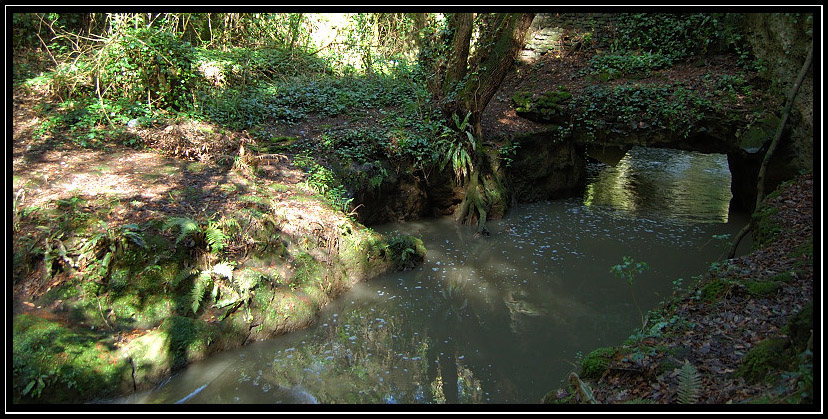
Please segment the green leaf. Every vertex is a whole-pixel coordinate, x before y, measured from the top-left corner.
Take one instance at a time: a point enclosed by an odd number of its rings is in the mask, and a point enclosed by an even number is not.
[[[23,395],[27,395],[32,389],[36,383],[36,380],[31,380],[25,388],[22,393]]]
[[[698,402],[701,385],[701,379],[695,367],[686,359],[684,364],[679,371],[679,380],[677,394],[679,403],[684,404],[694,404]]]

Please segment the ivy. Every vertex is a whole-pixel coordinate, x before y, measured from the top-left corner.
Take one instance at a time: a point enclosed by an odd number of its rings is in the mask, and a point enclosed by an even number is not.
[[[706,54],[710,46],[718,37],[718,22],[716,16],[712,14],[698,13],[676,14],[668,13],[627,13],[619,15],[617,33],[613,45],[613,51],[639,51],[660,54],[678,60]]]

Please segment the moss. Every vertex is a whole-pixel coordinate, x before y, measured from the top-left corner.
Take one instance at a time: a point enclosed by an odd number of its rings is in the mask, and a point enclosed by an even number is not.
[[[602,348],[599,348],[589,353],[583,360],[581,364],[581,372],[580,376],[584,379],[592,379],[599,378],[609,366],[609,362],[612,356],[617,352],[615,348],[611,347],[606,347]]]
[[[389,239],[387,256],[398,270],[412,268],[423,261],[426,254],[426,250],[422,240],[413,236],[405,235],[394,235]]]
[[[172,316],[161,323],[158,328],[132,341],[126,351],[134,366],[134,378],[139,383],[152,383],[194,361],[203,359],[212,352],[212,345],[218,334],[218,328],[201,320],[179,316]]]
[[[775,216],[779,213],[776,208],[764,206],[760,208],[753,213],[751,221],[754,240],[753,249],[759,249],[764,247],[773,242],[780,231],[779,225],[775,220]]]
[[[768,296],[777,292],[781,288],[781,284],[775,281],[745,281],[745,284],[748,294],[755,297],[763,297]]]
[[[787,324],[791,341],[797,353],[804,351],[807,348],[812,337],[814,325],[813,316],[813,302],[809,303],[795,314],[789,318]]]
[[[87,329],[72,329],[52,321],[28,315],[19,315],[14,317],[13,328],[13,398],[15,403],[69,403],[113,395],[124,390],[123,385],[131,369],[127,361],[118,356],[111,342],[106,341],[103,336]]]
[[[779,124],[780,120],[776,115],[769,115],[753,123],[740,137],[740,147],[746,151],[753,153],[760,149],[774,136],[776,128]]]
[[[525,91],[519,91],[514,93],[512,97],[514,104],[516,112],[527,112],[532,109],[532,105],[531,101],[532,97],[532,93]]]
[[[699,289],[700,293],[700,299],[704,302],[710,303],[715,301],[726,293],[731,288],[731,284],[725,280],[717,278],[708,282]]]
[[[787,340],[782,338],[769,338],[760,342],[755,346],[746,354],[738,371],[738,375],[744,377],[747,382],[754,384],[764,380],[770,380],[772,376],[768,375],[773,371],[783,371],[788,369],[794,361],[793,357],[789,350],[789,346]]]
[[[790,282],[797,278],[798,273],[794,271],[787,271],[782,273],[771,276],[767,281],[772,281],[785,283]]]

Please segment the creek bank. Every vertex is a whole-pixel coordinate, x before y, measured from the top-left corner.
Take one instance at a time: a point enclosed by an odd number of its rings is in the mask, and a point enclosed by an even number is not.
[[[157,150],[147,152],[118,147],[105,153],[60,142],[28,148],[26,132],[15,133],[15,227],[13,247],[12,403],[17,405],[41,403],[83,403],[118,397],[154,386],[189,363],[229,349],[306,327],[322,307],[357,283],[391,270],[411,268],[424,259],[425,250],[420,239],[404,235],[383,236],[355,222],[325,198],[302,182],[304,175],[285,159],[255,167],[239,164],[232,168],[207,159],[175,160],[162,157],[160,149],[182,158],[189,151],[210,151],[201,143],[232,149],[249,138],[206,124],[192,122],[136,133],[154,139]],[[83,190],[73,189],[63,183],[75,179],[87,179]]]
[[[618,346],[599,348],[585,356],[569,386],[548,392],[542,402],[571,404],[596,402],[603,404],[665,403],[734,404],[748,403],[813,404],[813,300],[814,276],[813,235],[813,177],[805,174],[782,185],[767,197],[752,219],[755,236],[754,249],[745,256],[712,264],[709,271],[696,277],[686,290],[676,292],[658,308],[649,312],[647,325]]]
[[[13,319],[15,403],[79,403],[119,396],[150,388],[189,363],[203,359],[215,353],[306,327],[314,321],[316,313],[330,301],[360,281],[367,280],[389,270],[410,267],[423,258],[426,251],[418,239],[406,236],[387,238],[354,223],[341,214],[322,207],[315,209],[330,218],[323,219],[314,213],[282,208],[283,218],[265,234],[276,235],[275,250],[254,249],[222,278],[216,264],[211,270],[190,268],[191,250],[169,238],[164,246],[129,249],[119,258],[113,258],[114,274],[105,287],[84,274],[69,278],[32,301],[23,301]],[[145,224],[142,231],[147,242],[164,243],[165,238]],[[167,290],[160,295],[152,292],[159,287]],[[129,281],[134,284],[128,289],[121,281]],[[170,257],[159,256],[172,249]],[[208,283],[199,288],[200,281]]]

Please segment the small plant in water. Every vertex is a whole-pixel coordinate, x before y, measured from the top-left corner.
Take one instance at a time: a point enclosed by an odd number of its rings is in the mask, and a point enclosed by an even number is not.
[[[635,262],[630,256],[624,256],[621,264],[614,265],[610,269],[610,273],[611,273],[621,278],[626,280],[630,287],[633,301],[640,314],[642,322],[642,331],[646,326],[646,321],[641,309],[636,300],[633,288],[633,283],[635,276],[642,273],[650,267],[646,262]]]

